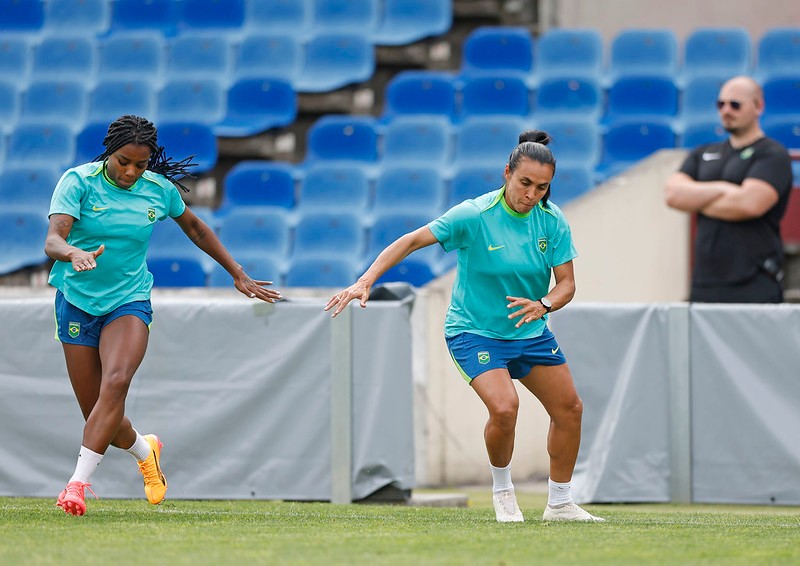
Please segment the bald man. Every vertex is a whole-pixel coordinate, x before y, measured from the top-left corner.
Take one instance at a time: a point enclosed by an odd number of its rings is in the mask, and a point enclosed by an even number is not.
[[[716,103],[722,125],[730,135],[726,141],[701,146],[692,151],[678,172],[671,175],[664,186],[667,206],[697,215],[697,224],[690,301],[718,303],[778,303],[783,301],[783,250],[779,225],[786,208],[792,184],[791,160],[786,149],[779,142],[766,137],[758,122],[764,110],[764,99],[761,87],[749,77],[740,76],[730,79],[722,86]]]

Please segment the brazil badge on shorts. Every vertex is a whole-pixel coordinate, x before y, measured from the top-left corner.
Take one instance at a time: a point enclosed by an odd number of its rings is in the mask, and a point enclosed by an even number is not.
[[[491,361],[490,354],[488,351],[480,351],[478,352],[477,353],[477,357],[479,364],[484,365],[490,362]]]
[[[76,339],[78,338],[80,334],[81,324],[78,322],[68,322],[68,333],[71,338]]]

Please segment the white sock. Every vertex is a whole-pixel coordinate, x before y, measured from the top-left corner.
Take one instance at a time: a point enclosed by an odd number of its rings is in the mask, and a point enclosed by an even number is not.
[[[81,446],[75,472],[68,482],[78,481],[82,483],[88,483],[91,476],[99,465],[103,458],[103,454],[97,453],[83,446]]]
[[[548,502],[548,506],[553,507],[570,503],[573,501],[571,493],[571,482],[561,483],[555,482],[548,478],[549,493]]]
[[[511,478],[511,464],[501,469],[490,464],[493,480],[493,493],[506,490],[512,490],[514,487]]]
[[[136,437],[134,444],[126,450],[129,453],[139,462],[145,461],[152,451],[151,447],[144,437],[134,430]]]

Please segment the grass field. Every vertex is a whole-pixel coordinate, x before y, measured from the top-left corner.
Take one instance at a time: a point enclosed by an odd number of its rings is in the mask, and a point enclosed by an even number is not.
[[[423,566],[431,564],[475,565],[550,564],[800,564],[800,508],[691,505],[600,505],[588,507],[609,521],[603,524],[544,523],[540,519],[547,496],[536,493],[519,493],[519,504],[526,516],[525,524],[496,524],[488,490],[470,491],[468,508],[442,508],[381,505],[341,505],[270,501],[169,501],[155,508],[142,500],[91,500],[85,517],[66,516],[50,499],[0,498],[0,565],[31,564],[323,564],[393,564]]]

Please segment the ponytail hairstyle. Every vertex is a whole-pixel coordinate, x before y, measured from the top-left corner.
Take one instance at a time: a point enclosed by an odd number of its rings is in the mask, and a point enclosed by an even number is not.
[[[197,163],[191,163],[194,155],[176,162],[170,157],[165,156],[163,146],[159,146],[157,142],[157,130],[153,123],[144,118],[131,115],[124,115],[114,121],[109,125],[107,134],[102,142],[106,149],[102,154],[96,157],[94,161],[104,161],[113,153],[128,144],[145,145],[150,148],[151,154],[147,169],[151,171],[162,175],[185,192],[190,190],[179,181],[186,177],[193,177],[189,172],[189,167],[196,167]]]
[[[511,154],[508,161],[509,170],[512,174],[523,157],[539,163],[552,166],[554,175],[556,168],[556,161],[551,151],[547,146],[551,142],[551,138],[546,132],[539,130],[526,130],[519,135],[518,144],[514,149]],[[550,187],[540,201],[546,206],[551,193]]]

